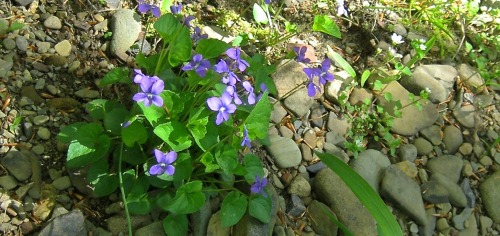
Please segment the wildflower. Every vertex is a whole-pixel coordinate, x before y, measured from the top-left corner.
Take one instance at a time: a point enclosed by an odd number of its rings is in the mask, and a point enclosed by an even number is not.
[[[164,153],[157,149],[154,149],[154,153],[158,164],[152,165],[149,171],[150,175],[160,175],[164,173],[166,173],[169,175],[173,175],[175,171],[175,166],[171,165],[177,158],[177,154],[175,151],[167,152],[169,153]]]
[[[389,53],[395,58],[402,58],[402,55],[398,53],[391,47],[389,47]]]
[[[195,19],[195,17],[191,15],[187,16],[184,16],[183,19],[183,23],[186,27],[191,28],[191,24],[190,22]]]
[[[258,176],[256,176],[255,182],[256,183],[252,184],[250,191],[251,189],[251,192],[256,194],[261,193],[265,196],[267,196],[265,192],[264,193],[264,189],[267,184],[268,180],[265,178],[261,178]]]
[[[308,77],[310,81],[308,85],[307,84],[308,94],[311,98],[315,96],[317,91],[321,91],[320,87],[318,85],[314,84],[314,77],[317,76],[319,77],[319,81],[318,81],[321,85],[325,85],[327,81],[331,81],[334,80],[334,76],[328,71],[331,65],[331,63],[329,59],[325,59],[321,64],[321,68],[304,68],[303,70],[304,72]]]
[[[298,62],[309,63],[310,63],[310,59],[309,58],[305,58],[305,54],[307,50],[307,47],[305,46],[301,46],[303,47],[295,47],[293,48],[296,54],[298,55],[297,60]]]
[[[427,48],[425,44],[420,44],[419,47],[420,50],[425,51]]]
[[[242,72],[247,68],[245,67],[249,67],[249,63],[242,59],[241,58],[241,52],[240,48],[236,47],[237,48],[229,48],[226,52],[227,56],[235,61],[240,71]]]
[[[316,95],[316,91],[320,92],[320,88],[315,83],[314,85],[313,79],[318,73],[318,69],[316,68],[304,68],[303,70],[309,79],[310,80],[307,86],[308,94],[309,97],[313,97]]]
[[[142,13],[147,13],[149,10],[157,18],[161,16],[161,12],[159,7],[155,5],[145,3],[144,0],[138,0],[139,4],[138,9],[138,11]]]
[[[394,32],[391,36],[391,41],[392,39],[393,44],[395,44],[395,45],[404,43],[403,37],[395,33]]]
[[[162,81],[164,80],[147,77],[143,77],[141,82],[140,80],[140,87],[142,91],[142,92],[137,93],[133,96],[133,100],[137,102],[144,102],[145,107],[149,107],[152,103],[158,107],[162,107],[163,105],[163,100],[159,94],[163,91],[164,87],[164,82]]]
[[[246,91],[247,95],[248,95],[247,100],[249,105],[255,104],[256,98],[255,100],[255,95],[254,90],[252,86],[249,81],[245,81],[241,83],[243,84],[242,85]]]
[[[202,34],[201,29],[197,26],[195,27],[194,27],[193,31],[194,31],[192,35],[191,36],[192,41],[193,39],[195,46],[201,39],[205,39],[209,37],[208,36],[207,34]]]
[[[330,73],[329,72],[329,68],[330,70],[331,63],[329,59],[325,59],[321,64],[321,67],[318,71],[319,83],[323,85],[325,85],[327,81],[331,81],[334,80],[334,76]]]
[[[216,124],[219,125],[224,121],[230,120],[229,119],[229,114],[231,114],[235,112],[237,107],[233,104],[231,104],[232,97],[229,93],[225,92],[220,98],[216,97],[212,97],[208,99],[207,100],[207,104],[212,111],[216,111],[218,112],[216,120]]]
[[[348,17],[348,13],[346,9],[344,7],[344,0],[337,0],[338,7],[337,10],[337,16],[346,15],[344,16]]]
[[[171,13],[175,15],[176,14],[180,14],[182,10],[182,3],[178,3],[178,4],[170,6]]]
[[[239,79],[235,73],[229,70],[229,68],[226,61],[222,60],[220,60],[214,67],[215,72],[220,73],[218,74],[223,74],[222,81],[223,83],[231,86],[235,85],[238,80],[239,82]]]
[[[243,136],[243,141],[242,139],[241,145],[242,147],[245,146],[249,148],[251,148],[251,141],[248,136],[248,131],[246,127],[246,125],[244,125]]]
[[[195,55],[194,55],[191,61],[182,67],[182,70],[186,71],[195,70],[195,71],[199,76],[203,78],[206,76],[207,70],[208,70],[210,66],[210,62],[207,60],[205,60],[203,59],[201,54],[197,54]]]
[[[228,85],[226,88],[226,92],[232,97],[235,104],[238,105],[242,104],[242,102],[236,90],[237,90],[235,85]]]

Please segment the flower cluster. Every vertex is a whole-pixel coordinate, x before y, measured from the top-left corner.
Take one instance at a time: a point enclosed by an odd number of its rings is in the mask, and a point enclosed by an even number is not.
[[[220,125],[224,121],[229,120],[229,115],[235,112],[236,108],[235,104],[240,106],[243,102],[238,91],[240,84],[242,88],[242,94],[246,96],[247,98],[246,104],[253,105],[256,101],[256,96],[253,87],[250,82],[241,80],[238,76],[235,71],[239,72],[243,72],[250,66],[248,62],[241,58],[241,49],[237,47],[234,48],[230,48],[226,51],[227,59],[220,59],[218,63],[214,65],[214,71],[222,76],[222,83],[227,86],[221,97],[212,97],[207,100],[207,104],[212,111],[217,111],[218,113],[216,121],[216,125]]]
[[[145,107],[149,107],[152,104],[159,107],[163,107],[163,100],[160,94],[164,89],[164,81],[160,79],[156,76],[148,76],[142,73],[141,69],[134,69],[136,74],[134,78],[134,82],[139,85],[142,91],[137,93],[133,96],[133,100],[137,102],[144,102]]]
[[[138,11],[144,14],[148,13],[149,11],[157,18],[161,16],[161,12],[159,7],[155,5],[145,3],[144,0],[138,0],[139,4],[138,7]]]
[[[331,64],[330,60],[327,58],[321,63],[321,67],[307,68],[302,69],[309,79],[307,87],[308,92],[308,96],[313,97],[317,94],[316,93],[321,91],[320,86],[314,83],[314,79],[317,75],[319,84],[324,86],[327,81],[334,81],[334,76],[329,71]],[[305,57],[305,54],[307,50],[307,47],[304,46],[300,47],[294,47],[294,50],[297,55],[297,62],[310,63],[310,59]]]

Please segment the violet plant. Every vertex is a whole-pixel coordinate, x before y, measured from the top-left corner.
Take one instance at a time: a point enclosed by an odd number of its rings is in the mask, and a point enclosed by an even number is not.
[[[102,197],[120,191],[127,215],[159,212],[163,220],[163,228],[168,235],[185,235],[189,232],[188,215],[201,209],[215,193],[222,197],[222,226],[227,227],[237,224],[246,213],[265,223],[270,221],[271,200],[266,191],[266,180],[260,158],[250,152],[252,142],[266,143],[271,109],[268,94],[277,92],[269,75],[275,71],[275,67],[268,64],[262,55],[246,56],[241,49],[215,39],[208,39],[193,22],[194,16],[182,16],[182,4],[172,6],[172,12],[159,16],[159,8],[141,1],[138,10],[146,16],[152,14],[157,18],[153,25],[154,30],[162,40],[162,48],[148,57],[140,53],[136,58],[137,68],[118,67],[112,70],[102,79],[100,86],[104,87],[125,84],[131,89],[130,95],[121,101],[98,99],[90,102],[85,106],[91,121],[71,124],[61,129],[58,140],[69,145],[66,161],[67,169],[87,169],[87,179],[96,197]],[[129,235],[133,231],[129,223]],[[234,186],[234,182],[242,183]]]

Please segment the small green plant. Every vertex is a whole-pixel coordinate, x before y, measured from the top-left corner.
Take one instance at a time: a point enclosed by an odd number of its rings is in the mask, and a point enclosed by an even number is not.
[[[69,145],[65,166],[70,169],[88,168],[87,178],[96,196],[105,196],[119,190],[123,200],[128,218],[130,214],[147,214],[154,210],[163,212],[163,228],[168,235],[186,235],[188,230],[188,215],[199,210],[212,195],[219,194],[223,196],[222,208],[222,226],[227,227],[237,224],[245,213],[265,223],[270,221],[271,200],[265,190],[267,180],[259,157],[247,152],[252,140],[266,141],[271,109],[268,93],[275,93],[275,87],[269,76],[275,69],[268,65],[263,56],[257,54],[251,57],[245,57],[239,48],[231,46],[220,40],[208,39],[186,21],[190,17],[181,15],[182,5],[172,5],[172,13],[161,15],[157,6],[141,3],[138,8],[141,13],[149,12],[158,17],[152,26],[163,42],[161,51],[148,57],[140,54],[135,59],[140,68],[132,70],[125,68],[115,68],[104,77],[99,86],[105,86],[119,83],[128,85],[135,93],[132,98],[136,102],[130,107],[125,106],[126,102],[100,99],[89,102],[85,107],[93,121],[74,123],[63,128],[57,137],[60,141]],[[129,221],[129,235],[133,234]]]

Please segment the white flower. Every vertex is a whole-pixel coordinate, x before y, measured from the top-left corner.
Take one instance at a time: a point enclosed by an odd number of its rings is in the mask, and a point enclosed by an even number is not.
[[[424,51],[425,50],[428,48],[423,44],[420,44],[419,46],[420,50]]]
[[[395,33],[394,32],[391,36],[391,38],[394,44],[399,44],[404,43],[403,37]]]
[[[402,55],[397,53],[392,47],[389,47],[389,51],[392,56],[396,58],[402,58]]]
[[[348,17],[348,13],[346,9],[344,7],[344,0],[337,0],[338,7],[337,10],[337,16],[346,15],[344,16]]]

